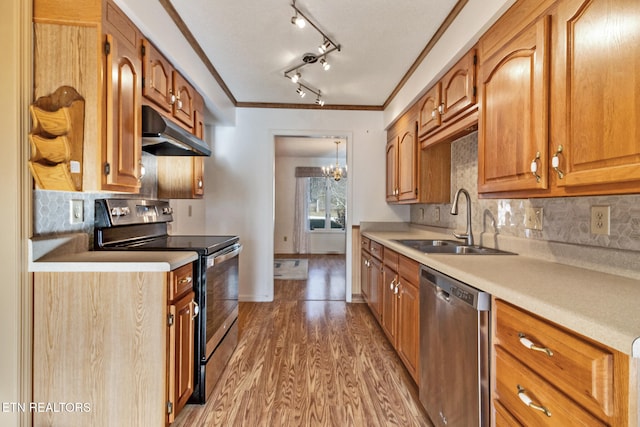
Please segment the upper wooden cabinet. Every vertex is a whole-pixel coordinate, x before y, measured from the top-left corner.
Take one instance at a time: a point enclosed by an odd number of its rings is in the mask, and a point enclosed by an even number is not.
[[[429,203],[448,202],[450,197],[450,144],[438,144],[421,150],[418,141],[418,103],[412,108],[406,113],[389,129],[386,150],[386,200],[390,203]]]
[[[548,140],[548,77],[549,59],[548,46],[550,17],[544,16],[536,21],[523,32],[492,55],[483,59],[480,75],[481,112],[478,125],[479,133],[478,171],[479,175],[478,190],[482,192],[547,188],[547,175],[543,170],[541,162],[546,159]],[[538,166],[538,178],[531,173],[532,160]]]
[[[597,194],[620,194],[640,191],[640,109],[636,108],[640,86],[634,83],[640,70],[636,60],[640,54],[640,45],[636,36],[628,31],[628,23],[640,20],[640,3],[633,0],[573,0],[547,1],[521,0],[514,5],[479,41],[481,114],[479,125],[479,192],[489,197],[544,197]]]
[[[418,101],[419,109],[419,137],[423,148],[436,143],[451,141],[475,129],[477,118],[476,91],[476,66],[477,58],[476,51],[474,47],[463,57]]]
[[[126,16],[110,1],[94,2],[80,8],[72,0],[34,0],[34,97],[46,96],[65,84],[72,87],[85,99],[85,115],[83,157],[83,191],[102,190],[136,193],[140,187],[141,148],[140,119],[142,68],[139,52],[141,34]]]
[[[142,45],[144,72],[144,80],[143,95],[170,116],[176,119],[179,124],[194,133],[195,118],[194,120],[195,105],[197,94],[192,86],[148,40],[143,40]]]

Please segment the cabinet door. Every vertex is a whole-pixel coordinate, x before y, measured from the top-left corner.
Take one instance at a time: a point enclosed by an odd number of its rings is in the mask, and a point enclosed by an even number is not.
[[[441,100],[441,94],[442,86],[440,81],[435,86],[430,89],[421,99],[419,102],[419,125],[418,132],[421,137],[436,129],[441,125],[442,117],[440,110]]]
[[[398,172],[397,168],[398,162],[397,158],[398,156],[398,138],[396,135],[388,141],[386,148],[386,202],[393,202],[397,201],[398,187]]]
[[[411,375],[418,384],[419,380],[419,287],[403,277],[400,280],[401,284],[399,289],[398,310],[397,351]]]
[[[483,62],[480,68],[480,105],[478,165],[479,181],[478,189],[480,193],[547,188],[547,155],[549,54],[548,50],[549,30],[549,16],[543,16],[518,36]],[[538,179],[531,172],[531,162],[536,161]]]
[[[417,148],[418,144],[417,139],[415,122],[411,122],[405,132],[399,137],[398,146],[398,169],[397,173],[398,179],[398,200],[403,201],[417,201],[418,195],[418,171],[417,167],[418,153]]]
[[[397,273],[387,266],[385,265],[383,269],[382,301],[382,326],[388,338],[394,347],[396,346],[396,326],[397,322],[396,317],[397,313],[396,309],[397,305]]]
[[[551,157],[562,145],[562,151],[558,156],[558,167],[563,173],[562,178],[552,170],[558,186],[574,187],[586,185],[622,183],[636,181],[635,188],[640,187],[640,67],[640,36],[637,30],[640,19],[640,3],[636,0],[567,0],[559,3],[557,37],[554,41],[554,62],[552,88],[554,106],[552,124]]]
[[[476,103],[475,73],[476,53],[475,49],[471,49],[442,79],[442,120],[445,124],[458,116]]]
[[[369,302],[370,298],[370,274],[371,276],[369,261],[369,254],[362,250],[361,255],[361,289],[362,295],[366,302]]]
[[[200,198],[204,196],[204,157],[196,156],[193,159],[193,196],[196,198]],[[194,135],[200,139],[204,139],[204,122],[202,109],[196,108],[194,112]]]
[[[106,91],[105,126],[106,132],[103,150],[104,165],[102,189],[118,191],[137,192],[140,187],[140,172],[142,152],[141,147],[141,129],[140,125],[141,105],[141,63],[137,49],[125,41],[120,40],[116,33],[106,35],[105,53],[106,57]]]
[[[379,320],[381,315],[382,281],[382,266],[380,261],[375,258],[371,258],[370,261],[371,269],[370,267],[369,305],[374,315]]]
[[[194,293],[191,292],[182,298],[175,304],[176,308],[176,363],[175,367],[176,403],[174,410],[176,414],[182,409],[193,392],[194,362]]]
[[[173,83],[172,79],[173,67],[151,43],[147,40],[142,41],[144,55],[143,60],[144,84],[142,89],[143,96],[167,112],[171,113],[173,104],[175,101],[175,96],[173,93]]]
[[[194,90],[184,77],[175,70],[173,73],[173,89],[176,95],[176,101],[173,105],[173,116],[180,121],[190,130],[192,130],[194,125]]]

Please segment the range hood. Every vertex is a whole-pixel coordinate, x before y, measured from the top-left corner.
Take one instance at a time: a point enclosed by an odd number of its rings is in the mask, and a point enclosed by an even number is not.
[[[142,105],[142,150],[157,156],[211,156],[211,151],[205,142],[185,130],[149,106]]]

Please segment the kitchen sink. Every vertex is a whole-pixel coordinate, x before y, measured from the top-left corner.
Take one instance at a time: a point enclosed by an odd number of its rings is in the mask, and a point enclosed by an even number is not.
[[[462,242],[451,240],[414,239],[409,239],[405,240],[394,240],[401,244],[424,253],[431,254],[435,254],[439,253],[444,254],[475,255],[515,255],[515,253],[500,250],[486,247],[464,245]]]

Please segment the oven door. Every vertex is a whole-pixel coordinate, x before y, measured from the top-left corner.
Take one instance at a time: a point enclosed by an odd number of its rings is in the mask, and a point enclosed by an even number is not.
[[[215,349],[238,317],[238,267],[239,255],[242,249],[242,245],[238,243],[206,257],[206,263],[206,342],[204,360],[208,360]]]

